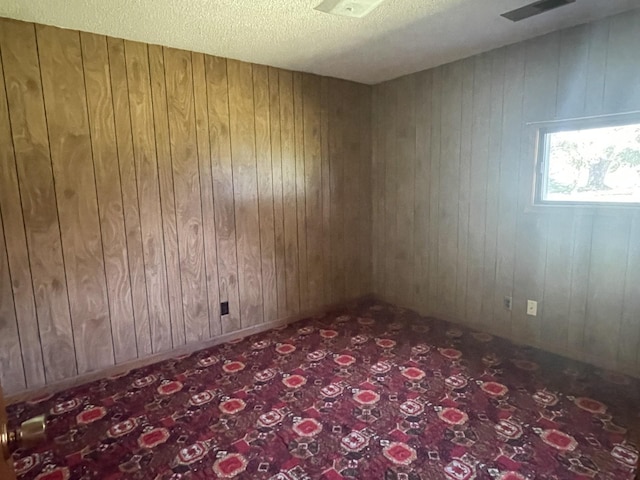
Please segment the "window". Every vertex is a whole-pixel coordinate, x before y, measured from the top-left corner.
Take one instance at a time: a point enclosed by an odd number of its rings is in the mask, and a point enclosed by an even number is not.
[[[539,129],[538,160],[535,198],[536,204],[551,205],[631,205],[640,206],[640,119],[637,115],[632,119],[627,115],[606,117],[585,121],[567,121]]]

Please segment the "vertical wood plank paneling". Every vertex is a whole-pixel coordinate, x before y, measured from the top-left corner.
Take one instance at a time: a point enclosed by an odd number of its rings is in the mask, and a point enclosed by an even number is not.
[[[610,21],[607,19],[602,21],[591,24],[586,27],[588,30],[588,58],[585,102],[584,109],[585,115],[597,115],[603,113],[603,104],[604,98],[606,66],[608,61],[608,43],[610,32]]]
[[[640,11],[636,9],[631,12],[613,17],[609,20],[610,24],[607,52],[606,71],[606,80],[604,86],[604,104],[606,112],[615,112],[634,111],[640,109],[640,87],[639,82],[629,80],[637,78],[640,71],[640,66],[638,60],[638,51],[631,46],[637,46],[640,41],[640,30],[637,25],[640,20]]]
[[[466,302],[466,317],[470,323],[481,323],[483,319],[477,314],[482,310],[484,286],[484,267],[486,216],[487,207],[486,203],[489,154],[490,102],[491,82],[491,65],[490,58],[486,53],[468,60],[474,62],[474,81],[472,135],[471,141],[473,154],[470,167],[470,175],[473,180],[470,184],[469,199],[470,197],[469,233],[467,245],[467,284],[468,290]]]
[[[231,149],[233,153],[233,179],[238,257],[238,270],[241,316],[241,326],[247,327],[263,323],[260,241],[260,230],[258,202],[253,94],[252,65],[242,62],[228,60],[229,101]]]
[[[42,49],[38,52],[34,25],[2,20],[0,44],[8,104],[0,115],[0,133],[3,137],[0,204],[4,233],[3,293],[0,310],[14,312],[7,331],[21,342],[21,358],[2,356],[17,390],[64,378],[83,371],[224,332],[367,291],[370,282],[390,300],[483,326],[497,333],[597,362],[637,368],[637,307],[634,294],[637,219],[604,215],[544,215],[524,211],[529,201],[534,140],[526,122],[640,109],[640,90],[627,81],[640,73],[630,45],[637,43],[637,11],[503,49],[375,87],[373,109],[369,103],[370,87],[229,61],[222,59],[111,39],[90,35],[37,26]],[[114,346],[87,359],[92,340],[112,337]],[[524,316],[524,303],[528,297],[540,301],[538,318]],[[231,313],[219,321],[218,301],[229,300]],[[502,296],[514,294],[514,312],[501,309]],[[373,115],[374,137],[369,141],[369,116]],[[100,336],[85,327],[97,320]],[[79,173],[86,181],[71,182]]]
[[[279,87],[282,166],[282,192],[285,245],[285,271],[287,298],[287,313],[292,314],[298,312],[300,308],[300,285],[298,273],[299,269],[297,213],[296,182],[296,167],[293,95],[293,76],[291,72],[279,71]]]
[[[138,356],[143,356],[151,353],[151,337],[142,238],[140,215],[137,187],[137,177],[133,149],[133,145],[124,46],[124,41],[115,39],[107,38],[107,43],[114,114],[115,131],[126,233],[126,242],[128,253],[129,272],[132,294],[135,327],[134,334]]]
[[[353,208],[345,209],[343,216],[343,243],[341,248],[344,266],[343,275],[345,288],[342,294],[342,298],[347,298],[353,296],[357,290],[360,280],[359,265],[357,251],[359,247],[357,228],[357,223],[360,217],[360,211],[358,201],[358,183],[353,180],[358,177],[358,170],[357,161],[352,162],[344,162],[341,185],[345,204],[353,205]],[[357,122],[357,107],[355,103],[352,107],[343,111],[344,118],[343,129],[341,134],[343,150],[349,158],[357,159],[358,150],[357,134],[354,135]],[[351,83],[344,81],[343,86],[345,95],[351,98],[357,98]]]
[[[384,226],[385,216],[384,212],[385,202],[385,190],[384,186],[385,170],[384,138],[383,134],[382,123],[384,104],[384,98],[383,87],[376,85],[373,89],[371,126],[373,135],[371,169],[372,194],[371,198],[373,219],[372,224],[372,271],[373,291],[384,292]],[[326,82],[323,82],[323,96],[328,89],[324,87]]]
[[[541,342],[556,350],[561,351],[568,348],[568,318],[570,314],[573,253],[575,214],[570,212],[557,212],[554,216],[549,218],[549,227],[546,258],[544,303],[545,307],[544,315],[541,319]],[[582,26],[561,32],[558,71],[556,111],[555,117],[567,118],[584,115],[587,71],[588,44],[586,34],[586,27]],[[549,284],[553,288],[545,288]]]
[[[594,218],[594,225],[592,243],[585,324],[584,346],[587,360],[597,358],[616,358],[623,310],[622,301],[624,296],[628,246],[631,226],[628,219],[607,215],[599,215]]]
[[[79,373],[85,373],[114,364],[114,355],[102,244],[98,214],[97,198],[87,111],[79,32],[60,30],[39,25],[36,29],[49,137],[51,141],[51,154],[61,229],[63,249],[72,323],[75,335],[76,357]]]
[[[387,150],[387,141],[390,133],[386,128],[390,121],[387,113],[390,102],[387,98],[389,94],[389,82],[374,86],[374,104],[378,107],[373,111],[379,113],[373,118],[374,140],[374,149],[378,151],[371,160],[379,167],[374,172],[378,178],[376,182],[378,186],[374,188],[373,196],[374,200],[374,232],[377,232],[377,241],[374,246],[374,290],[383,297],[390,298],[387,288],[387,266],[390,256],[386,250],[387,233],[386,229],[387,217],[387,209],[390,194],[387,183],[389,181],[387,173],[391,156]],[[376,206],[375,199],[380,198],[380,204]],[[377,275],[375,272],[377,264]]]
[[[316,308],[322,305],[324,280],[323,269],[323,234],[322,173],[321,156],[322,152],[321,135],[320,78],[312,75],[305,74],[302,78],[303,103],[302,107],[303,119],[303,129],[305,192],[305,210],[307,249],[308,283],[309,307]]]
[[[167,273],[165,259],[159,186],[150,78],[149,61],[147,46],[141,43],[125,41],[125,52],[134,155],[136,168],[138,196],[140,207],[140,216],[147,288],[152,351],[157,352],[172,348],[171,320],[168,299]]]
[[[459,144],[460,158],[458,196],[458,219],[456,285],[453,318],[464,318],[466,310],[468,247],[470,200],[469,193],[471,177],[471,163],[472,151],[471,147],[474,71],[474,65],[470,62],[463,62],[461,65],[462,73],[461,111]]]
[[[441,157],[441,134],[442,128],[441,124],[442,104],[442,68],[432,69],[433,77],[432,82],[431,101],[432,111],[430,155],[429,214],[429,240],[428,244],[430,249],[429,264],[429,303],[428,314],[437,315],[442,311],[438,300],[438,283],[439,227],[440,181]]]
[[[345,250],[348,256],[346,276],[346,298],[353,298],[359,296],[367,284],[367,265],[361,252],[366,252],[370,241],[370,233],[365,240],[362,235],[363,229],[363,222],[368,223],[367,215],[370,210],[370,196],[365,199],[365,183],[359,180],[365,174],[361,165],[363,155],[367,154],[370,165],[371,154],[366,152],[370,150],[370,141],[364,140],[365,133],[359,127],[363,121],[363,112],[366,108],[366,103],[367,88],[362,88],[352,82],[347,82],[348,96],[354,99],[354,105],[348,112],[347,129],[345,133],[347,140],[346,156],[354,161],[347,162],[345,173],[345,185],[347,196],[347,203],[354,206],[350,210],[353,219],[345,224]],[[413,210],[410,205],[407,209],[407,215],[413,215]],[[370,173],[370,166],[365,173]],[[409,224],[405,229],[412,229]]]
[[[331,211],[332,233],[331,239],[332,249],[332,276],[331,282],[333,287],[332,302],[340,301],[344,298],[347,287],[346,280],[346,271],[347,255],[345,247],[347,240],[345,231],[346,213],[344,206],[347,198],[345,180],[345,158],[344,153],[348,147],[345,140],[347,124],[347,113],[348,109],[339,99],[348,96],[346,82],[339,80],[331,80],[332,84],[331,88],[335,95],[330,106],[330,114],[334,127],[330,132],[330,168],[332,173],[331,186]]]
[[[4,223],[0,214],[0,350],[3,354],[0,358],[0,381],[4,387],[9,390],[20,390],[26,388],[26,382],[17,323],[13,298],[5,238]]]
[[[640,90],[627,81],[640,73],[629,46],[637,43],[639,12],[631,12],[374,87],[373,113],[374,139],[368,140],[369,87],[230,61],[230,76],[226,60],[113,39],[89,35],[38,26],[42,47],[38,54],[34,25],[2,20],[0,44],[8,103],[0,118],[3,141],[0,202],[6,254],[0,309],[14,314],[12,339],[19,333],[22,359],[2,357],[19,389],[75,375],[78,360],[80,371],[169,348],[176,344],[258,323],[274,314],[282,316],[319,302],[336,301],[367,290],[372,276],[376,290],[388,299],[468,322],[517,339],[599,362],[637,368],[637,307],[634,294],[637,219],[604,215],[554,217],[524,211],[529,201],[533,138],[526,122],[640,109]],[[87,346],[97,336],[77,324],[79,307],[89,309],[108,338],[113,330],[114,350],[87,360]],[[61,172],[71,168],[89,179],[76,189]],[[539,318],[524,316],[525,299],[539,299]],[[92,279],[79,287],[96,292],[89,307],[77,288],[89,271]],[[501,309],[502,296],[514,292],[514,312]],[[218,301],[229,300],[231,313],[219,321]],[[62,144],[59,139],[72,133],[73,141]],[[84,152],[78,159],[65,153]],[[73,339],[81,342],[76,356]]]
[[[309,278],[309,269],[307,253],[306,206],[306,190],[304,129],[303,80],[303,74],[299,72],[293,72],[293,104],[294,126],[295,164],[296,205],[297,219],[298,266],[299,283],[300,307],[304,311],[310,307]]]
[[[442,162],[440,163],[439,176],[440,185],[457,185],[459,177],[460,163],[460,144],[462,97],[462,72],[460,63],[443,66],[442,76],[441,138],[440,136]],[[442,190],[438,207],[438,296],[441,300],[441,313],[450,318],[455,314],[457,263],[458,224],[459,205],[458,188],[448,188]]]
[[[371,291],[371,91],[367,86],[96,35],[0,19],[0,270],[0,361],[3,384],[13,393],[233,331]],[[229,302],[230,314],[220,317],[220,302]]]
[[[531,201],[536,145],[536,122],[640,110],[639,89],[630,79],[640,76],[640,64],[631,60],[638,42],[640,11],[632,12],[565,30],[412,75],[419,86],[417,91],[415,200],[412,238],[377,230],[398,221],[398,182],[406,188],[400,166],[411,162],[411,154],[384,144],[398,141],[396,121],[401,122],[407,100],[415,94],[397,86],[408,80],[400,78],[374,87],[373,144],[374,267],[384,269],[384,277],[374,273],[374,290],[391,301],[468,323],[501,335],[610,368],[638,374],[640,331],[638,317],[636,251],[640,240],[634,211],[577,211],[570,209],[531,209]],[[391,285],[405,273],[393,271],[399,253],[411,243],[423,246],[414,252],[415,278],[412,295],[401,296]],[[421,135],[424,97],[430,98],[431,137]],[[457,65],[462,65],[462,124],[455,120],[461,109],[454,92],[459,84],[453,72]],[[421,151],[427,157],[429,189],[425,197],[422,177]],[[538,300],[538,317],[525,315],[527,299]],[[503,308],[503,296],[513,295],[513,311]],[[417,298],[423,289],[431,292],[421,307]],[[457,207],[458,224],[449,221],[454,212]],[[427,74],[434,79],[431,84],[420,81]],[[455,311],[451,308],[455,274]],[[427,239],[421,240],[426,218]],[[377,246],[386,234],[385,249]],[[469,118],[464,117],[473,99]],[[427,268],[418,265],[427,258]],[[467,303],[461,311],[459,301]]]
[[[359,150],[358,177],[357,185],[359,190],[358,205],[360,212],[357,226],[358,248],[356,254],[360,268],[359,290],[355,291],[356,296],[371,294],[373,288],[372,275],[372,240],[371,236],[372,214],[371,196],[372,192],[372,185],[370,180],[373,138],[371,128],[372,106],[372,86],[363,87],[354,83],[354,95],[359,98],[359,106],[358,117],[354,123],[354,136]],[[409,232],[412,233],[412,227],[409,227]],[[412,264],[412,258],[408,262]]]
[[[624,333],[634,337],[633,330],[622,330],[627,326],[623,321],[625,290],[625,282],[627,275],[627,261],[632,233],[633,215],[613,216],[604,211],[594,216],[584,338],[584,348],[588,352],[587,359],[596,358],[619,358],[620,335]],[[628,45],[636,45],[640,35],[637,28],[640,12],[633,12],[628,15],[620,15],[610,19],[602,110],[607,113],[640,109],[640,91],[637,87],[637,82],[630,82],[629,78],[636,78],[640,72],[640,67],[635,60],[636,54]],[[629,348],[622,344],[623,352]]]
[[[640,344],[640,324],[637,313],[640,309],[640,295],[637,294],[640,283],[640,250],[640,216],[637,212],[632,220],[628,246],[628,252],[626,270],[625,287],[623,299],[623,307],[618,344],[618,362],[630,370],[635,370],[638,359],[638,348]]]
[[[183,345],[186,341],[186,332],[184,314],[183,288],[176,208],[176,195],[175,190],[168,113],[167,90],[165,75],[165,63],[163,47],[155,45],[148,45],[149,70],[153,111],[153,128],[154,128],[162,222],[167,278],[169,313],[171,321],[171,337],[173,346]]]
[[[573,226],[572,239],[572,257],[570,298],[567,339],[567,348],[569,352],[575,352],[575,357],[584,358],[585,321],[588,296],[588,288],[594,219],[594,215],[585,215],[576,217]],[[587,116],[601,114],[603,110],[604,91],[609,33],[609,19],[585,26],[588,32],[587,47],[587,59],[583,113]],[[569,71],[565,70],[565,76],[570,75]]]
[[[93,159],[104,255],[104,259],[115,360],[121,362],[137,358],[136,337],[130,333],[135,330],[130,280],[119,168],[115,134],[113,103],[111,91],[109,64],[106,37],[81,32],[81,41]]]
[[[190,53],[186,51],[164,48],[165,70],[172,165],[176,204],[176,218],[180,264],[180,276],[182,287],[186,342],[199,341],[210,337],[209,324],[209,310],[206,286],[206,277],[200,183],[194,104],[193,79]]]
[[[593,215],[579,216],[574,224],[573,235],[571,282],[570,304],[569,308],[567,340],[567,351],[582,359],[584,352],[584,335],[590,264],[592,245]]]
[[[385,191],[385,208],[384,249],[386,253],[384,261],[384,294],[392,301],[400,301],[397,285],[396,258],[398,244],[395,212],[397,211],[397,195],[396,180],[398,176],[398,164],[395,160],[396,156],[397,102],[398,95],[397,82],[389,82],[385,84],[384,101],[383,127],[384,145],[384,154],[387,161],[384,181]]]
[[[549,219],[549,231],[546,250],[544,282],[545,283],[544,300],[545,311],[540,320],[541,326],[541,342],[555,349],[566,349],[568,342],[568,324],[565,319],[569,317],[572,261],[572,245],[573,219],[561,214],[558,218]],[[553,287],[546,289],[546,284]]]
[[[352,298],[370,291],[370,280],[371,270],[370,253],[371,235],[370,228],[366,226],[371,224],[371,195],[369,191],[369,182],[359,180],[369,177],[371,170],[371,141],[368,129],[359,128],[365,121],[364,116],[370,117],[370,90],[348,81],[345,85],[348,97],[355,99],[352,107],[346,110],[346,122],[344,135],[345,157],[351,160],[345,163],[344,176],[345,200],[347,204],[352,206],[345,215],[344,246],[344,251],[347,256],[346,261],[345,281],[346,283],[345,298]],[[413,215],[412,202],[407,209],[407,215]],[[404,229],[408,231],[413,228],[408,224]],[[365,157],[367,162],[366,168],[362,165]],[[415,142],[411,147],[415,148]]]
[[[416,80],[416,165],[414,191],[415,226],[414,253],[414,262],[415,268],[413,289],[416,297],[414,301],[415,308],[422,312],[428,312],[429,276],[430,249],[424,247],[429,245],[430,225],[430,176],[431,164],[430,159],[432,114],[431,110],[432,100],[431,92],[432,88],[432,72],[428,71],[419,74]],[[378,190],[384,184],[382,179],[372,186],[374,198],[379,197],[383,205],[379,208],[382,213],[384,204],[384,193],[381,194]],[[384,179],[384,170],[380,174]],[[382,255],[380,251],[373,255]],[[374,102],[377,96],[374,91]],[[374,121],[377,121],[374,112]],[[377,141],[375,135],[373,141]],[[384,219],[378,222],[383,223]]]
[[[558,68],[558,84],[556,112],[556,117],[561,119],[584,115],[588,75],[589,45],[588,27],[584,25],[560,32],[560,58]]]
[[[397,283],[398,297],[401,302],[406,304],[410,302],[415,273],[413,260],[414,254],[413,228],[415,211],[414,206],[415,187],[414,182],[416,166],[416,109],[415,95],[416,91],[415,76],[402,78],[397,84],[399,89],[397,114],[396,135],[396,147],[400,160],[397,166],[396,188],[397,208],[395,227],[397,239],[402,239],[395,247],[394,277],[392,281]],[[347,178],[354,178],[350,174]]]
[[[548,226],[548,217],[530,212],[519,216],[516,256],[516,264],[513,301],[514,307],[512,329],[514,336],[520,340],[535,344],[539,342],[541,334],[541,324],[540,319],[544,314],[544,279]],[[523,113],[523,122],[535,122],[555,116],[559,52],[559,35],[555,32],[527,45],[527,61],[525,69],[525,91]],[[522,212],[531,204],[532,177],[535,163],[536,140],[535,128],[529,127],[522,141],[519,183],[519,200],[518,207]],[[538,301],[538,318],[526,315],[527,299]]]
[[[370,292],[372,287],[371,275],[372,269],[372,249],[371,228],[372,216],[371,193],[371,181],[360,181],[371,175],[372,144],[371,128],[364,129],[359,126],[370,122],[372,109],[371,100],[371,87],[363,88],[355,83],[351,83],[353,94],[357,101],[354,119],[352,121],[353,132],[350,136],[355,144],[355,156],[358,160],[356,164],[356,176],[358,180],[353,183],[356,188],[356,204],[358,215],[357,220],[353,226],[353,234],[356,239],[355,255],[358,277],[354,283],[355,289],[346,294],[353,298]],[[407,229],[411,235],[413,228],[410,224]],[[412,257],[407,263],[412,266]],[[408,209],[413,211],[413,203]],[[407,293],[411,293],[411,285]],[[413,148],[415,152],[415,140]]]
[[[199,172],[200,181],[205,261],[206,271],[206,285],[209,313],[209,328],[211,336],[220,335],[222,330],[220,315],[218,269],[218,257],[216,239],[216,232],[211,160],[210,132],[209,127],[207,96],[207,87],[204,55],[192,52],[192,63],[194,94],[194,101]]]
[[[10,301],[14,309],[21,341],[11,345],[20,349],[24,366],[25,386],[33,387],[45,384],[44,367],[40,342],[29,258],[16,164],[16,159],[13,145],[2,62],[0,57],[0,213],[4,224],[12,227],[5,230],[4,237],[6,245],[10,277],[4,286],[12,297],[7,297],[5,301]],[[3,369],[7,376],[11,370]],[[11,375],[19,378],[19,372]]]
[[[5,241],[6,233],[3,225],[12,223],[24,229],[15,168],[15,160],[10,131],[5,89],[4,74],[0,66],[0,180],[1,184],[0,193],[0,350],[4,354],[0,360],[0,382],[9,390],[22,390],[28,385],[22,355],[22,349],[16,316],[17,311],[14,299],[13,286],[16,285],[23,298],[25,293],[30,296],[26,300],[26,307],[30,307],[35,321],[33,294],[30,290],[30,278],[27,284],[29,288],[20,288],[20,278],[26,280],[24,273],[29,273],[28,262],[23,262],[21,266],[25,271],[21,276],[19,269],[16,273],[16,282],[12,282],[8,258],[8,247]],[[23,235],[16,229],[13,238],[21,260],[25,260],[26,247]],[[35,363],[30,369],[30,373],[40,371],[43,378],[42,361],[40,356],[39,362],[35,359],[27,358]],[[25,318],[25,326],[29,325],[31,318]]]
[[[320,114],[321,118],[321,171],[322,223],[323,291],[323,302],[328,304],[331,300],[331,287],[329,280],[331,277],[331,254],[332,250],[331,241],[331,179],[330,156],[329,145],[331,132],[330,127],[331,125],[329,107],[330,101],[329,97],[330,93],[329,79],[323,76],[320,80],[320,100],[321,110]],[[371,121],[371,117],[367,120]]]
[[[227,70],[227,60],[217,57],[205,56],[206,73],[213,187],[217,241],[220,302],[229,302],[229,314],[222,319],[222,332],[227,333],[240,328],[240,306],[238,286],[238,264],[236,246],[236,235],[234,201],[233,176],[231,161],[231,149],[229,131],[229,104]]]
[[[0,32],[0,41],[12,132],[32,276],[41,345],[46,378],[48,382],[74,376],[77,372],[74,341],[71,323],[60,235],[60,231],[50,154],[34,25],[4,20]]]
[[[494,329],[499,335],[511,336],[511,311],[503,306],[504,296],[512,296],[513,292],[516,240],[516,222],[520,212],[517,207],[519,190],[518,180],[519,170],[517,160],[520,152],[522,128],[521,121],[522,116],[525,63],[525,48],[521,43],[507,48],[505,66],[504,99],[502,117],[502,140],[500,162],[500,172],[498,218],[498,229],[496,267],[496,286],[494,294]]]
[[[288,310],[287,303],[287,292],[285,242],[284,211],[283,194],[283,170],[281,140],[280,107],[280,93],[279,74],[277,69],[269,67],[268,71],[269,79],[269,107],[270,139],[272,171],[273,191],[274,226],[274,240],[276,268],[277,300],[278,315],[281,317],[287,314]]]
[[[278,318],[278,295],[276,273],[275,231],[273,171],[271,145],[269,70],[266,66],[253,65],[254,108],[255,112],[256,157],[258,186],[258,201],[260,224],[261,270],[263,293],[263,309],[264,321],[271,321]]]
[[[497,238],[499,220],[498,216],[500,173],[500,165],[504,87],[505,61],[505,49],[500,49],[490,54],[491,62],[491,85],[489,131],[489,156],[487,170],[484,257],[482,301],[480,315],[491,331],[495,331],[495,325],[493,321],[494,311],[494,303],[493,298],[496,286]]]

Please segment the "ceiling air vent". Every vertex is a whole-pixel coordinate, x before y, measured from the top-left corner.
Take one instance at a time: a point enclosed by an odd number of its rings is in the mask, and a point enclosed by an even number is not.
[[[541,0],[503,14],[501,16],[506,18],[514,22],[517,22],[531,17],[575,2],[575,0]]]
[[[327,13],[337,15],[357,18],[361,18],[367,15],[381,4],[385,0],[325,0],[315,8],[316,10]]]

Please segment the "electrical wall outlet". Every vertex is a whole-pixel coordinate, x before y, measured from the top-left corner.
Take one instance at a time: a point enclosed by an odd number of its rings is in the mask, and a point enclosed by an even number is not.
[[[528,300],[527,303],[527,312],[526,310],[527,315],[533,316],[537,316],[537,301],[532,300]]]
[[[221,316],[228,315],[229,313],[229,305],[228,301],[226,302],[222,302],[220,305],[220,310]]]
[[[512,297],[510,296],[505,296],[503,300],[503,305],[506,310],[512,310]]]

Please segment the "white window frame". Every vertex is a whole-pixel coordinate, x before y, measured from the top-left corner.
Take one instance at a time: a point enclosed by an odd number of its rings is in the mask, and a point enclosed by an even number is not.
[[[536,147],[536,158],[533,191],[533,207],[576,207],[586,209],[640,209],[640,203],[634,202],[612,202],[578,201],[544,200],[543,196],[545,187],[549,177],[548,172],[549,164],[548,160],[549,150],[548,135],[556,132],[628,125],[640,124],[640,112],[626,113],[585,118],[553,121],[537,124]]]

